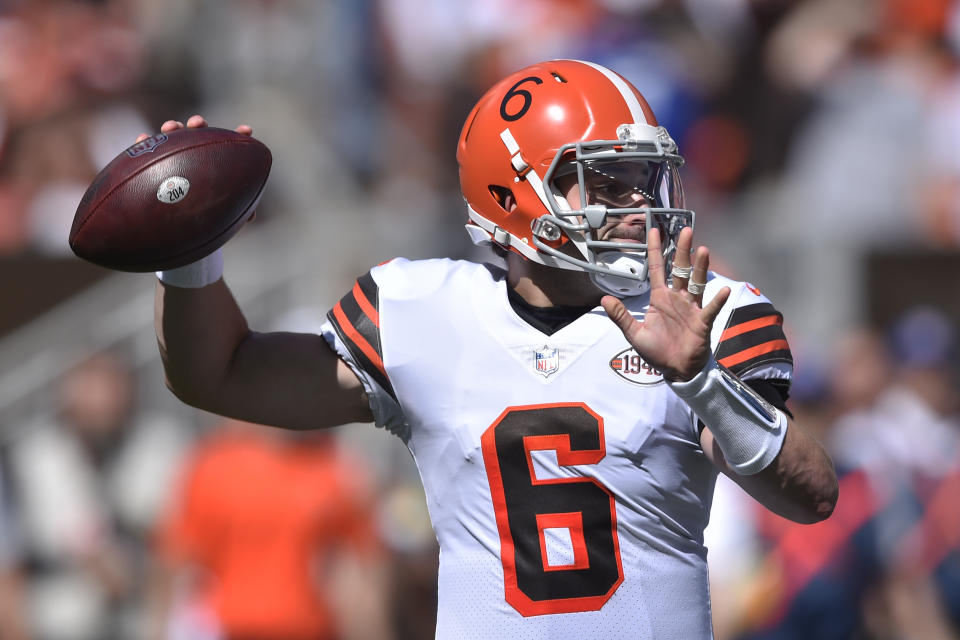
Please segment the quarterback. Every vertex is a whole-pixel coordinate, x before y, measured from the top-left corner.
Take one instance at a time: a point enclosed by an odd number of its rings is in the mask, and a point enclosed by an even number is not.
[[[440,550],[437,638],[647,639],[712,637],[706,549],[703,543],[717,472],[728,475],[768,509],[797,522],[816,522],[830,515],[838,495],[832,462],[818,442],[793,420],[786,406],[793,360],[782,329],[782,316],[757,288],[710,271],[708,249],[693,250],[694,213],[684,205],[678,148],[637,89],[612,70],[585,61],[559,60],[529,66],[503,79],[482,97],[464,123],[457,152],[470,237],[504,257],[507,268],[443,259],[416,261],[396,259],[370,269],[330,310],[321,335],[253,332],[224,282],[219,251],[194,264],[158,274],[156,329],[169,387],[184,401],[203,409],[253,422],[302,429],[371,421],[402,438],[419,468]],[[186,126],[207,125],[195,115]],[[162,131],[185,126],[169,120]]]

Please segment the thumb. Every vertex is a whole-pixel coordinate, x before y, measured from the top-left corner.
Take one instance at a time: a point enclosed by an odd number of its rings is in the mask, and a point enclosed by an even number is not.
[[[723,306],[731,293],[730,287],[723,287],[705,307],[701,310],[701,319],[708,327],[712,327],[714,321],[719,314]]]
[[[601,304],[607,314],[625,335],[629,337],[629,333],[637,322],[625,307],[621,300],[613,296],[608,295],[601,298]]]

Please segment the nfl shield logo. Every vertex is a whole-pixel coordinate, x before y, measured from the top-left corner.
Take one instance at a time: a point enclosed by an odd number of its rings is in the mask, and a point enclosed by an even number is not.
[[[133,145],[126,150],[127,155],[132,158],[136,157],[145,153],[151,153],[160,145],[168,140],[168,135],[161,133]]]
[[[536,372],[546,377],[559,370],[559,350],[556,348],[550,348],[545,345],[542,348],[535,351],[535,368]]]

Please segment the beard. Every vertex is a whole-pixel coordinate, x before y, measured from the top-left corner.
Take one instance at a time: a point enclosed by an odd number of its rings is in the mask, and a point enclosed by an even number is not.
[[[644,243],[646,240],[646,227],[645,223],[631,223],[617,222],[609,229],[599,235],[604,241],[622,240],[629,243]]]

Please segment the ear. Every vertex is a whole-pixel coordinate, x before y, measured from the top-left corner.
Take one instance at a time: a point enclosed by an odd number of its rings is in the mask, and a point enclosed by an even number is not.
[[[500,186],[492,185],[488,188],[499,205],[508,213],[512,212],[517,206],[516,198],[510,189]]]

